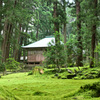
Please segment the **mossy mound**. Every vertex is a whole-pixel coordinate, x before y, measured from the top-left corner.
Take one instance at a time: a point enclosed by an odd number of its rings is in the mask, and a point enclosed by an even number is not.
[[[74,73],[70,74],[66,69],[61,69],[61,71],[60,72],[56,71],[55,70],[55,74],[54,72],[52,76],[51,75],[52,78],[65,79],[72,79],[74,77]]]
[[[79,90],[75,92],[73,92],[70,94],[63,97],[63,98],[67,98],[65,99],[68,100],[66,99],[71,100],[77,99],[75,100],[82,100],[80,99],[85,100],[100,100],[99,97],[100,99],[100,81],[98,82],[96,82],[92,84],[88,84],[81,86]]]
[[[100,97],[100,82],[96,82],[92,84],[86,84],[88,85],[81,86],[79,92],[84,93],[82,92],[87,92],[91,90],[90,94],[92,98],[93,97]]]
[[[89,69],[89,70],[84,68],[80,71],[78,71],[76,77],[73,78],[76,79],[90,79],[99,78],[100,76],[100,70],[96,69],[97,68]]]
[[[28,74],[28,75],[39,74],[43,74],[44,73],[43,69],[44,68],[40,66],[36,66],[32,69],[34,70],[31,70]]]

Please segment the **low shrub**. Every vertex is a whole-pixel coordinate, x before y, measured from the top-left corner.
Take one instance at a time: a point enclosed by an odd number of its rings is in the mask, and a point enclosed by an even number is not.
[[[51,64],[46,67],[50,69],[52,68],[56,68],[56,65],[55,64]]]
[[[6,68],[9,69],[11,70],[9,71],[16,71],[20,69],[20,63],[14,60],[14,58],[8,58],[6,63],[5,64]]]
[[[5,63],[0,63],[0,72],[4,72],[5,70]]]
[[[31,71],[27,74],[29,75],[33,75],[33,71]]]

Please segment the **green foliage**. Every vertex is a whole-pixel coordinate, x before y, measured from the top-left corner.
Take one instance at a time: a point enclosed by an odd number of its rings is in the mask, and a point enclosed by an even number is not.
[[[30,71],[29,73],[28,71],[28,75],[33,75],[33,71]]]
[[[2,58],[1,54],[2,54],[0,50],[0,72],[4,72],[5,70],[5,63],[2,63]]]
[[[14,58],[8,58],[6,63],[5,64],[6,68],[11,70],[16,71],[19,69],[20,69],[20,63],[14,60]]]
[[[51,64],[46,67],[48,68],[55,68],[57,66],[55,64]]]
[[[91,69],[85,68],[84,68],[79,71],[77,71],[77,76],[73,78],[76,79],[90,79],[99,78],[100,76],[100,70],[99,70],[96,68]]]
[[[78,54],[77,50],[78,52],[76,44],[77,44],[77,42],[76,35],[72,34],[70,34],[69,37],[68,41],[66,42],[67,50],[66,49],[67,55],[66,53],[67,57],[67,65],[68,67],[73,66],[76,60],[76,55]]]
[[[33,67],[33,71],[35,69],[43,69],[43,66],[37,66]]]
[[[5,64],[4,63],[0,63],[0,72],[4,72],[5,70]]]
[[[31,28],[35,27],[34,28],[35,37],[38,32],[38,37],[36,38],[40,39],[46,37],[44,36],[52,35],[54,31],[53,30],[53,23],[51,23],[52,13],[52,5],[47,6],[47,1],[45,0],[46,1],[42,0],[40,0],[35,4],[38,9],[35,9],[34,12],[34,16],[33,17],[34,21],[33,22],[34,26]]]
[[[96,47],[95,52],[97,52],[100,56],[100,43],[98,43],[98,45]]]
[[[64,44],[59,40],[61,39],[57,39],[60,37],[57,37],[61,35],[58,33],[53,34],[55,35],[55,41],[53,41],[50,43],[49,44],[49,48],[47,48],[47,49],[44,53],[44,55],[46,58],[44,62],[45,62],[47,66],[51,64],[56,65],[57,68],[59,68],[63,65],[65,64],[66,60],[66,55],[64,49]]]

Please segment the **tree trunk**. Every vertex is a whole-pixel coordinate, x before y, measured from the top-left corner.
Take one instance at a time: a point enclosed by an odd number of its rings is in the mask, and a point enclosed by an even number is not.
[[[1,33],[2,27],[2,22],[1,24],[2,16],[2,12],[1,14],[2,8],[2,0],[0,0],[0,10],[1,8],[0,15],[0,33]],[[1,34],[0,34],[0,35],[1,35]]]
[[[23,49],[23,61],[25,64],[26,60],[26,51],[27,50]],[[28,38],[24,37],[24,45],[28,44],[27,43],[27,39]],[[26,34],[28,30],[28,29],[27,27],[26,30]]]
[[[12,31],[11,33],[12,29],[12,24],[10,24],[9,25],[8,20],[6,20],[4,26],[3,36],[4,40],[3,38],[2,51],[2,58],[3,56],[2,62],[6,62],[6,59],[9,58],[9,54],[10,46],[10,39],[11,35]]]
[[[6,59],[9,58],[10,45],[10,41],[12,33],[12,24],[9,24],[9,28],[8,35],[7,47],[5,48],[7,48],[6,51],[7,49],[6,54]]]
[[[60,44],[59,40],[60,42],[60,35],[58,34],[59,32],[59,22],[57,22],[58,15],[57,12],[57,0],[55,0],[53,3],[54,8],[53,6],[53,12],[54,22],[54,26],[55,38],[55,44],[56,46]],[[58,64],[56,64],[59,71],[60,68],[58,62],[59,62],[59,58],[56,62]]]
[[[16,35],[17,41],[16,45],[15,43],[14,54],[14,58],[17,62],[18,59],[18,55],[19,45],[20,38],[21,28],[21,24],[19,24],[19,34]]]
[[[53,7],[54,11],[53,16],[55,20],[54,22],[54,30],[55,34],[57,32],[59,32],[59,24],[56,20],[58,18],[57,11],[57,1],[58,0],[54,1],[53,6],[54,4],[54,9]]]
[[[53,7],[54,12],[53,10],[54,23],[54,31],[56,35],[57,33],[57,36],[55,38],[55,42],[56,46],[58,42],[59,45],[58,41],[60,40],[60,36],[58,35],[59,31],[59,21],[58,23],[56,19],[58,18],[57,9],[57,0],[55,0],[53,3],[54,9]]]
[[[0,15],[0,53],[1,51],[2,46],[1,48],[2,43],[1,45],[2,41],[2,38],[1,40],[2,34],[1,36],[2,26],[2,20],[1,22],[2,18],[2,11],[1,13],[2,9],[2,0],[0,0],[0,10],[1,8]]]
[[[16,61],[20,62],[21,54],[22,54],[22,50],[23,49],[19,48],[18,53],[18,60]],[[21,47],[23,43],[23,37],[20,37],[20,41],[19,46]]]
[[[63,5],[64,13],[64,17],[65,15],[64,22],[64,44],[65,44],[67,40],[66,37],[66,0],[63,0],[63,3],[64,7]],[[66,44],[64,48],[66,49]]]
[[[94,19],[94,25],[92,27],[92,34],[91,47],[91,54],[92,58],[90,63],[90,67],[93,68],[94,67],[94,63],[95,55],[94,57],[95,52],[94,54],[95,46],[96,34],[96,19]],[[97,0],[94,0],[94,9],[96,10],[97,6]],[[94,11],[94,17],[97,17],[97,12],[98,11]]]
[[[66,23],[64,23],[64,43],[68,42],[67,41],[66,36]],[[66,49],[66,44],[65,47]]]
[[[83,66],[82,59],[83,61],[82,54],[82,39],[81,34],[82,36],[81,31],[81,27],[80,14],[80,4],[79,0],[76,0],[76,8],[77,22],[77,33],[78,37],[77,42],[78,40],[77,48],[78,48],[77,61],[76,63],[78,67],[81,66]]]
[[[39,31],[38,24],[37,27],[36,38],[38,41],[38,35]]]

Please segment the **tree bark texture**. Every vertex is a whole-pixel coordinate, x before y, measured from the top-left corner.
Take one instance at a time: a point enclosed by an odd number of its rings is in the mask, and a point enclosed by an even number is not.
[[[18,53],[18,62],[20,62],[21,54],[22,54],[22,50],[23,49],[19,48]],[[23,43],[23,37],[20,37],[19,46],[21,47]]]
[[[83,66],[82,59],[83,61],[82,54],[82,42],[81,31],[81,27],[80,14],[80,4],[79,0],[76,0],[76,8],[77,22],[77,33],[78,37],[77,42],[78,40],[77,48],[78,48],[77,61],[76,62],[77,66]]]
[[[67,39],[66,38],[66,0],[63,0],[63,3],[64,7],[63,5],[65,19],[64,22],[64,31],[63,29],[64,33],[64,43],[66,43]],[[66,49],[66,45],[65,44],[65,49]]]
[[[96,19],[94,19],[94,25],[92,25],[92,34],[91,47],[91,53],[92,59],[91,57],[90,67],[93,68],[94,66],[95,53],[94,52],[95,48],[96,36]],[[94,9],[95,11],[96,10],[95,12],[94,10],[94,18],[95,17],[97,17],[97,12],[96,7],[97,9],[97,1],[99,0],[94,0]]]
[[[2,0],[0,0],[0,52],[2,47],[1,46],[2,41],[1,37],[2,37],[1,33],[2,29]]]
[[[60,41],[59,28],[59,22],[57,21],[58,17],[57,9],[58,11],[57,7],[58,3],[57,0],[55,0],[53,3],[54,8],[53,6],[53,11],[54,25],[54,31],[56,36],[55,37],[55,44],[56,46],[60,44],[60,42],[58,41]],[[58,63],[59,62],[59,58],[56,62],[57,62],[57,65],[56,63],[58,70],[60,70],[60,67]]]
[[[55,33],[58,32],[59,32],[59,23],[55,20],[58,18],[57,11],[57,1],[58,0],[54,1],[53,6],[54,4],[54,9],[53,7],[54,11],[53,16],[55,21],[54,22],[54,29]]]
[[[0,10],[1,8],[0,15],[0,32],[1,34],[2,26],[2,22],[1,24],[2,16],[2,0],[0,0]]]
[[[61,43],[58,43],[59,39],[60,41],[60,36],[58,35],[59,31],[59,22],[57,21],[58,17],[57,10],[57,0],[56,0],[53,2],[53,6],[55,6],[53,8],[54,12],[53,10],[54,23],[54,31],[56,35],[57,33],[57,36],[55,38],[55,43],[56,45]]]
[[[37,41],[38,40],[39,30],[38,24],[37,26],[36,37]]]
[[[23,61],[25,64],[26,58],[25,60],[26,55],[26,51],[27,50],[23,49]],[[27,43],[27,39],[28,38],[24,37],[24,45],[28,44]],[[26,30],[26,34],[28,30],[28,29],[27,27]]]
[[[9,25],[8,20],[6,20],[4,26],[3,34],[3,38],[2,51],[2,55],[3,59],[2,57],[2,62],[6,62],[6,59],[9,58],[9,54],[10,46],[10,39],[12,32],[12,24],[10,24]]]
[[[18,55],[19,47],[20,38],[21,30],[21,24],[19,24],[19,34],[16,35],[17,41],[15,45],[14,52],[14,58],[17,62],[18,59]]]

